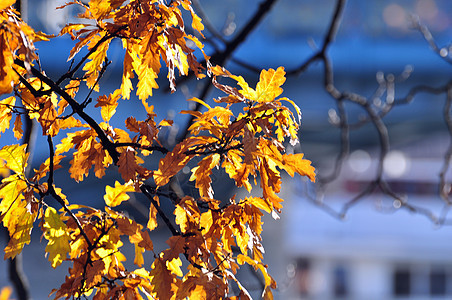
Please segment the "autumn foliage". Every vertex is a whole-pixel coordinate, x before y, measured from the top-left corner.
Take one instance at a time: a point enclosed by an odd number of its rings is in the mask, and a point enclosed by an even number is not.
[[[58,78],[48,77],[39,61],[35,43],[52,42],[56,37],[35,31],[21,20],[17,12],[10,6],[16,1],[3,1],[0,5],[0,95],[0,133],[11,130],[19,141],[24,134],[23,118],[27,117],[37,122],[48,145],[49,156],[38,169],[26,173],[28,154],[26,144],[4,146],[0,151],[0,160],[8,171],[0,186],[0,219],[11,237],[4,251],[5,259],[16,257],[29,242],[32,229],[40,230],[47,244],[45,251],[51,265],[56,269],[64,260],[72,263],[66,277],[50,294],[57,299],[90,296],[96,299],[249,299],[250,295],[235,275],[241,265],[248,264],[261,273],[265,281],[264,298],[271,299],[276,284],[263,261],[261,238],[263,213],[272,214],[276,219],[283,206],[279,194],[281,187],[281,170],[292,176],[296,174],[315,180],[314,167],[300,154],[286,154],[284,143],[297,144],[301,112],[294,102],[282,96],[285,73],[283,68],[263,70],[255,88],[249,86],[243,77],[232,74],[221,66],[213,66],[203,49],[203,24],[192,8],[189,0],[167,1],[92,0],[87,3],[76,0],[65,4],[80,6],[80,23],[66,25],[58,35],[70,35],[75,44],[68,55],[69,70]],[[159,130],[172,125],[174,121],[158,118],[152,105],[153,90],[159,88],[156,80],[162,71],[167,72],[170,89],[176,90],[176,76],[190,75],[208,81],[225,94],[210,104],[200,98],[189,99],[201,105],[202,110],[180,111],[193,117],[187,136],[169,150],[159,142]],[[68,171],[59,164],[66,159],[70,160],[69,174],[80,186],[91,171],[99,178],[103,177],[107,168],[118,171],[122,179],[105,186],[104,209],[79,205],[56,186],[55,173]],[[101,94],[102,76],[110,63],[107,55],[110,43],[115,39],[121,41],[124,49],[121,86],[109,95]],[[254,187],[260,185],[261,195],[252,194],[244,199],[231,199],[226,203],[215,199],[211,176],[214,169],[221,169],[237,186],[251,192]],[[143,193],[150,206],[148,223],[142,225],[114,208],[129,199],[129,193]],[[190,175],[200,196],[169,197],[168,182],[185,167],[197,162]],[[140,121],[133,115],[125,119],[122,128],[111,126],[110,119],[115,115],[118,105],[136,105],[129,102],[134,90],[148,116]],[[167,226],[171,233],[166,250],[156,253],[149,233],[158,226]],[[94,104],[77,94],[81,85],[85,85],[93,95],[98,94]],[[135,257],[129,258],[120,251],[125,242],[135,247]],[[161,201],[172,201],[174,210],[172,218],[160,207]],[[152,157],[161,158],[156,169],[150,169],[143,163]],[[97,119],[85,111],[90,104],[99,110],[101,118]],[[136,269],[126,269],[124,262],[133,259]],[[153,253],[153,261],[144,261],[144,252]],[[240,293],[232,296],[231,284],[239,287]],[[186,33],[187,25],[197,36]],[[201,61],[194,53],[201,53]]]

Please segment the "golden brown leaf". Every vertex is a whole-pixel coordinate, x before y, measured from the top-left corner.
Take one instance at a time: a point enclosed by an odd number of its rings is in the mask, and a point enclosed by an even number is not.
[[[23,134],[22,123],[21,116],[19,115],[17,115],[14,124],[14,129],[13,127],[14,137],[18,140],[20,140],[22,138]]]
[[[213,198],[214,194],[213,187],[212,189],[210,176],[212,173],[212,169],[218,166],[220,159],[220,154],[214,154],[206,157],[198,163],[198,166],[192,169],[192,174],[189,180],[191,181],[196,180],[195,187],[199,189],[200,197],[206,197]]]
[[[42,129],[43,135],[47,135],[50,128],[54,123],[56,118],[58,117],[57,112],[51,100],[49,98],[43,105],[41,110],[39,112],[39,116],[38,121],[40,122]],[[55,131],[53,135],[57,135]]]
[[[136,153],[134,149],[130,147],[127,147],[126,151],[125,151],[120,155],[118,163],[118,170],[120,173],[124,181],[127,182],[130,180],[134,180],[136,178],[136,174],[139,168],[138,164],[137,163]]]
[[[177,144],[174,148],[172,152],[167,153],[165,157],[160,160],[158,170],[154,172],[154,179],[157,186],[163,186],[168,183],[171,178],[175,175],[187,164],[191,157],[191,156],[184,154],[188,149],[189,141],[185,140],[184,142]]]
[[[115,93],[109,95],[108,97],[104,95],[98,97],[96,106],[94,107],[101,107],[101,115],[103,119],[105,122],[109,122],[111,118],[115,113],[118,105],[119,94],[119,90],[116,90]]]

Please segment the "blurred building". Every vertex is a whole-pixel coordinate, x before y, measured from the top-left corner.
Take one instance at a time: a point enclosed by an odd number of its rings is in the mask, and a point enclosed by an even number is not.
[[[338,180],[334,185],[334,190],[325,195],[324,205],[328,205],[328,209],[320,207],[306,200],[306,190],[301,183],[291,185],[292,196],[285,206],[284,220],[281,229],[284,235],[283,247],[286,258],[288,289],[284,297],[297,299],[452,299],[452,223],[450,219],[442,226],[435,224],[435,220],[431,220],[429,214],[439,219],[448,209],[438,195],[438,177],[443,164],[449,141],[447,135],[434,136],[420,144],[412,143],[401,146],[389,154],[385,164],[385,178],[394,191],[406,199],[417,211],[411,212],[398,201],[384,195],[378,191],[364,197],[347,211],[344,220],[337,219],[344,205],[356,196],[374,176],[377,163],[363,149],[351,154]],[[331,211],[338,212],[338,216],[332,218]],[[447,177],[450,180],[452,174],[449,170]]]

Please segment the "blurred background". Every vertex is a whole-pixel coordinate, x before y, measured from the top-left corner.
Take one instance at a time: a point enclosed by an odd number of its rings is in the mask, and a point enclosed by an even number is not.
[[[449,202],[451,172],[448,166],[450,159],[450,92],[452,76],[450,51],[452,32],[452,2],[447,0],[362,1],[302,0],[257,1],[223,0],[199,0],[193,1],[206,26],[206,50],[209,55],[225,51],[254,17],[263,3],[273,2],[258,23],[230,54],[224,64],[230,72],[244,76],[252,87],[258,79],[260,69],[284,66],[289,75],[284,86],[284,95],[299,104],[303,114],[299,144],[288,151],[303,152],[316,168],[319,178],[317,184],[309,184],[299,177],[286,178],[281,197],[285,202],[281,218],[275,221],[269,216],[265,218],[263,241],[270,273],[279,282],[276,299],[452,299],[452,230],[449,213]],[[178,111],[191,108],[186,99],[203,94],[205,82],[185,81],[178,84],[175,94],[167,93],[167,81],[162,71],[159,83],[160,88],[148,103],[154,104],[158,119],[169,118],[175,120],[174,126],[160,136],[164,144],[171,145],[183,131],[188,119]],[[45,299],[52,288],[60,285],[67,268],[65,263],[53,272],[44,256],[45,245],[36,231],[30,246],[24,248],[23,266],[34,299]],[[64,4],[64,0],[34,0],[23,3],[24,17],[33,28],[56,35],[63,24],[76,21],[77,9],[71,7],[60,10],[53,9]],[[98,179],[92,176],[76,186],[60,169],[56,182],[71,201],[102,208],[104,191]],[[38,43],[37,47],[43,67],[49,75],[57,77],[68,69],[67,55],[75,43],[66,37],[60,37],[49,43]],[[107,55],[113,62],[101,82],[101,93],[109,93],[120,83],[122,48],[119,43],[113,43]],[[148,207],[138,195],[120,208],[141,222],[145,221]],[[138,99],[133,97],[118,109],[117,121],[130,114],[142,119],[145,114]],[[259,298],[262,279],[250,269],[239,275],[254,297]],[[216,197],[226,200],[236,193],[220,174],[215,174]],[[47,145],[38,133],[33,163],[36,169],[48,154]],[[332,76],[334,87],[344,95],[360,95],[363,104],[333,95],[326,84],[326,74]],[[165,227],[154,232],[154,244],[164,249],[169,232]],[[181,172],[177,180],[186,193],[194,188],[188,180],[189,172]],[[0,286],[8,285],[7,263],[2,260],[0,264]],[[310,60],[323,47],[327,36],[332,38],[322,59]],[[13,137],[6,134],[1,137],[0,146],[15,143]],[[114,174],[108,173],[103,180],[110,185],[115,181]],[[209,101],[220,94],[213,91],[203,98]],[[328,34],[331,23],[338,25],[336,33]],[[6,246],[6,234],[0,238],[0,247]],[[368,107],[378,116],[372,120]],[[99,121],[101,115],[90,107]],[[325,62],[332,67],[325,73]]]

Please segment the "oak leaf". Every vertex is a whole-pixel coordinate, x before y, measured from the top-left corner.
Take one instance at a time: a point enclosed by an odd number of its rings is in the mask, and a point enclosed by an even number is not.
[[[12,216],[14,226],[9,225],[8,229],[10,234],[10,239],[4,251],[5,253],[4,259],[13,258],[20,253],[25,245],[30,243],[31,239],[31,232],[33,227],[33,223],[36,219],[37,213],[29,213],[26,207],[26,202],[22,201],[14,210],[10,212],[11,218]]]
[[[133,185],[128,183],[126,184],[120,184],[117,180],[115,183],[115,187],[106,186],[105,191],[104,199],[106,204],[111,207],[117,206],[123,202],[128,200],[131,197],[126,193],[129,192],[133,192],[135,191]]]
[[[4,146],[0,151],[0,159],[2,159],[6,162],[5,166],[12,171],[19,175],[23,175],[25,169],[27,165],[27,160],[29,155],[26,151],[27,144],[17,145]]]
[[[256,93],[257,99],[251,99],[260,102],[271,102],[283,92],[281,86],[285,81],[285,72],[283,67],[279,67],[276,71],[273,69],[266,70],[262,70],[260,75],[260,79],[256,86]]]
[[[52,267],[55,268],[62,263],[66,256],[71,250],[69,242],[70,242],[71,238],[64,222],[62,221],[60,216],[54,208],[48,207],[45,212],[43,228],[45,229],[44,237],[49,241],[45,249],[48,254],[48,258],[51,263]]]
[[[13,5],[16,1],[17,0],[4,0],[0,5],[0,10],[2,10],[9,7],[9,6]]]
[[[152,270],[150,271],[150,275],[153,276],[151,283],[154,287],[154,290],[157,296],[157,299],[171,299],[178,289],[177,285],[177,281],[175,275],[167,268],[166,263],[162,258],[156,258],[152,265]]]
[[[17,115],[14,124],[14,129],[13,127],[14,137],[18,140],[20,140],[22,138],[23,134],[22,123],[21,116],[19,115]]]
[[[118,90],[114,93],[109,95],[108,97],[104,95],[98,97],[96,106],[94,107],[101,107],[101,115],[104,121],[108,122],[115,113],[118,105],[119,94],[116,92],[120,91]]]
[[[7,98],[0,101],[0,133],[4,133],[6,129],[9,129],[12,116],[12,109],[14,106],[16,100],[17,99],[13,96]]]
[[[212,180],[211,180],[210,176],[212,173],[212,169],[219,165],[220,158],[220,154],[214,154],[206,157],[198,163],[198,166],[192,169],[192,174],[189,180],[191,181],[196,180],[195,187],[199,189],[200,197],[206,197],[213,198],[214,194],[213,189],[211,185]]]
[[[126,151],[125,151],[120,155],[118,163],[118,170],[120,173],[124,181],[127,182],[130,180],[134,180],[136,178],[136,174],[139,168],[139,166],[137,163],[136,153],[134,149],[130,147],[127,147]]]
[[[188,149],[189,141],[185,140],[184,142],[177,144],[171,152],[167,153],[165,157],[160,160],[158,170],[154,172],[154,179],[157,186],[163,186],[168,183],[171,178],[175,175],[187,164],[191,157],[191,156],[184,154]]]

